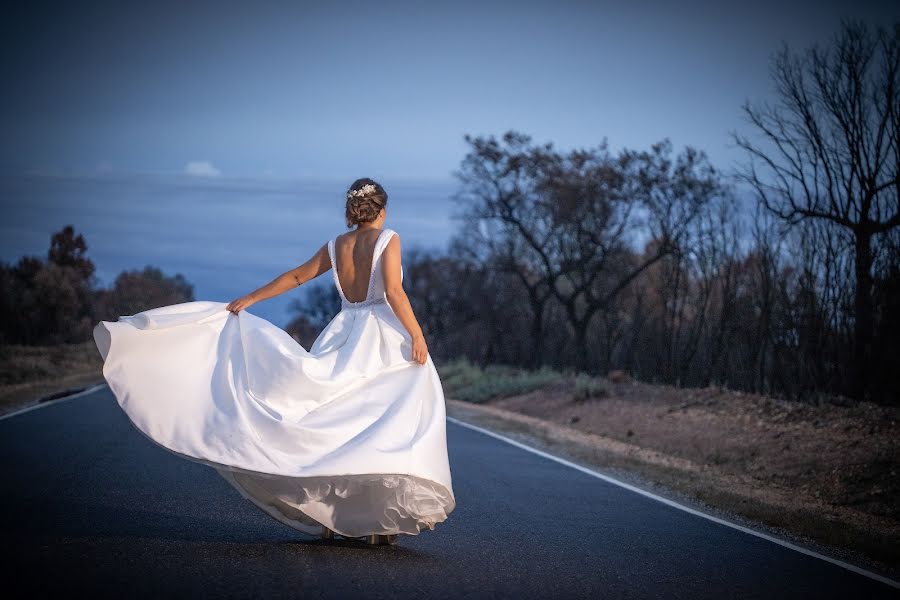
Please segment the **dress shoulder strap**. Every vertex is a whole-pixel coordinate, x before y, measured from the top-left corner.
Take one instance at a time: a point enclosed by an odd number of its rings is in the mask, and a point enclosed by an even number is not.
[[[337,272],[335,260],[335,246],[336,238],[332,238],[327,243],[327,248],[331,265],[332,277],[336,289],[343,302],[347,302],[346,301]]]
[[[332,238],[327,241],[327,249],[330,261],[333,269],[335,263],[335,244],[336,238]]]
[[[387,245],[395,231],[386,227],[380,234],[375,246],[373,262],[373,266],[377,262]]]

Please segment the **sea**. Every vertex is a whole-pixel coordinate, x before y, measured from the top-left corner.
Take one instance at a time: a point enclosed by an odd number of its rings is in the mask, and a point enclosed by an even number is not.
[[[264,285],[282,273],[307,261],[325,241],[347,230],[344,220],[345,192],[353,179],[304,178],[298,179],[200,177],[180,174],[111,173],[86,175],[30,174],[0,175],[0,259],[12,264],[24,255],[46,256],[52,234],[69,224],[86,239],[88,257],[95,263],[98,286],[109,287],[120,272],[155,265],[167,275],[182,274],[194,287],[195,300],[229,302]],[[413,248],[442,251],[460,224],[457,205],[453,198],[460,184],[452,179],[418,179],[411,177],[379,180],[389,194],[386,226],[399,232],[405,252]],[[304,299],[304,285],[249,307],[248,311],[284,328],[294,315],[288,306],[293,299]],[[328,273],[305,285],[331,285]]]

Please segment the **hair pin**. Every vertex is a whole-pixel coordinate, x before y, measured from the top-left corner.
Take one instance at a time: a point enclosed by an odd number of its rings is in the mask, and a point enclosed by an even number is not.
[[[367,184],[357,190],[353,190],[347,193],[348,197],[359,196],[364,196],[371,192],[378,191],[374,184]]]

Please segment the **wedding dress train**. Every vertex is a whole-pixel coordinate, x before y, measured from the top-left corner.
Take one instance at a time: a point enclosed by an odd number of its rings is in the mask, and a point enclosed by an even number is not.
[[[344,536],[415,534],[445,520],[455,507],[446,443],[445,403],[441,383],[430,355],[423,366],[411,360],[411,339],[385,299],[380,257],[394,231],[384,228],[375,244],[367,299],[355,303],[347,301],[334,268],[331,272],[343,306],[307,351],[282,329],[244,309],[234,315],[223,302],[196,301],[155,308],[113,321],[101,321],[94,327],[94,339],[104,360],[103,374],[118,402],[133,424],[154,442],[184,458],[210,465],[247,499],[278,520],[301,531],[318,535],[323,525]],[[327,244],[333,268],[335,263],[334,239]]]

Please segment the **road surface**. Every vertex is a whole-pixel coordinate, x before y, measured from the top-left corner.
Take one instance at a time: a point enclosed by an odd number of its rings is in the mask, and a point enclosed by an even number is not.
[[[703,598],[898,598],[898,589],[849,570],[672,507],[453,422],[447,424],[450,463],[458,506],[447,521],[414,537],[402,536],[397,546],[370,547],[352,540],[322,541],[282,525],[245,500],[209,467],[178,457],[154,444],[134,428],[106,386],[93,392],[0,420],[2,487],[1,521],[6,593],[13,589],[30,598],[52,594],[136,597],[390,597]]]

